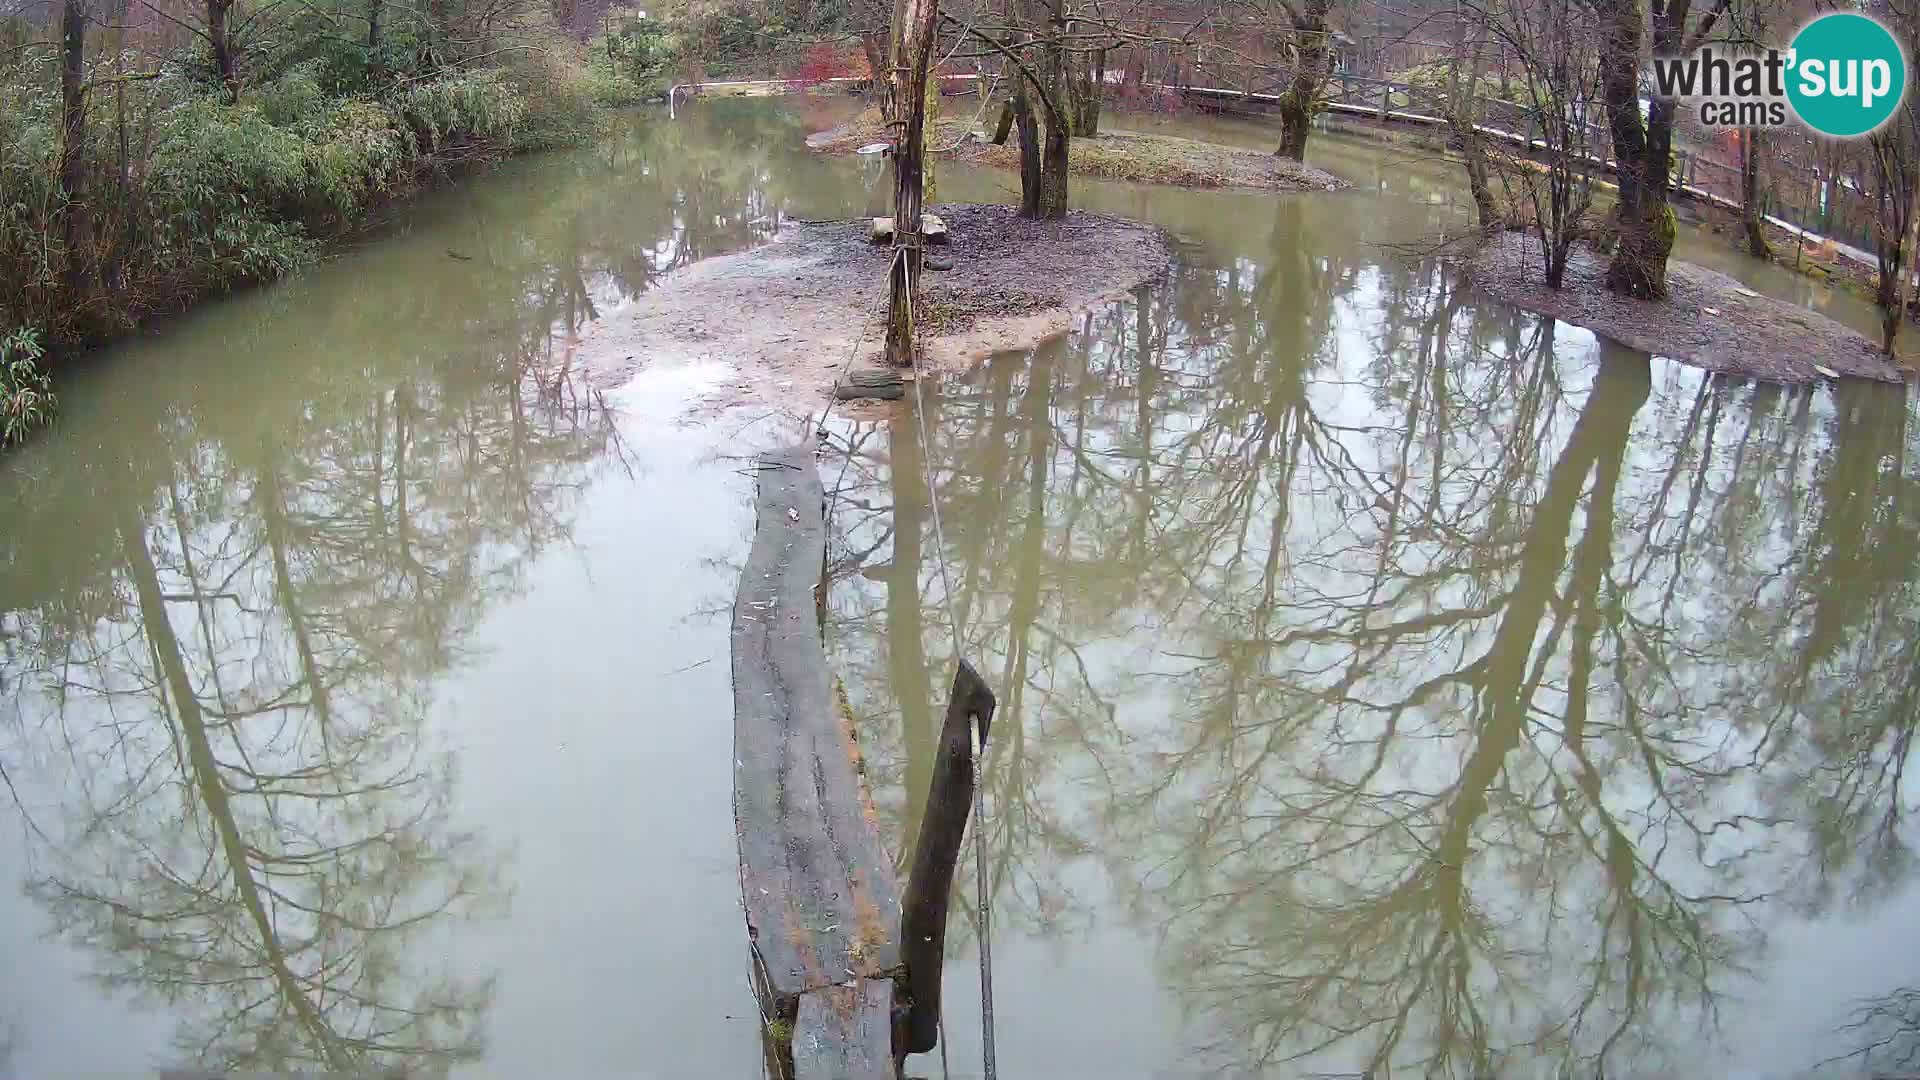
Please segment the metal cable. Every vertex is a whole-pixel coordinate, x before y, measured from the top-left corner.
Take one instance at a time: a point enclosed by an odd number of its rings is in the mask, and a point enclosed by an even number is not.
[[[997,1080],[991,979],[990,912],[984,838],[984,768],[988,754],[988,740],[982,735],[976,760],[973,817],[976,865],[976,896],[978,911],[983,1063],[986,1080]],[[925,404],[917,372],[914,385],[916,427],[936,546],[936,552],[956,664],[963,658],[963,638],[946,558],[946,547],[937,493],[932,479],[930,445],[925,418]],[[906,298],[908,325],[913,326],[913,295],[909,288]]]
[[[836,393],[832,394],[815,427],[819,438],[831,438],[827,426],[834,405],[838,403],[837,388],[844,381],[869,327],[863,325],[853,341],[848,356],[835,380]],[[848,441],[841,468],[832,490],[827,493],[828,499],[823,518],[823,526],[830,526],[834,509],[853,455],[853,443]],[[899,257],[899,249],[896,249],[895,262]],[[894,270],[890,263],[889,278]]]

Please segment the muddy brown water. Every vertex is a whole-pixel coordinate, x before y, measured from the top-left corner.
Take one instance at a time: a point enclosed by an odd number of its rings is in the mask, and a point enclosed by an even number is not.
[[[1168,280],[1085,316],[1071,337],[947,381],[927,404],[927,453],[912,420],[835,421],[829,652],[859,719],[888,842],[911,836],[953,648],[947,613],[1003,702],[986,783],[1001,1076],[1805,1076],[1883,1029],[1841,1030],[1860,1005],[1920,981],[1920,892],[1912,878],[1920,482],[1910,410],[1898,389],[1850,384],[1792,391],[1711,377],[1476,298],[1445,268],[1395,251],[1464,219],[1451,174],[1371,143],[1320,139],[1314,162],[1357,183],[1355,192],[1274,196],[1079,185],[1085,206],[1162,223],[1190,240]],[[741,455],[800,429],[780,413],[688,411],[730,377],[726,347],[673,360],[596,355],[594,330],[680,265],[765,240],[781,217],[866,213],[885,197],[872,165],[807,156],[798,137],[827,110],[733,101],[636,118],[596,149],[518,162],[422,202],[358,248],[291,282],[210,305],[116,350],[66,388],[61,425],[0,465],[0,876],[0,1075],[151,1075],[158,1066],[516,1075],[750,1076],[759,1068],[731,834],[726,611],[750,524]],[[955,919],[947,995],[953,1075],[980,1073],[972,924]],[[1728,257],[1716,267],[1852,321],[1869,313]],[[1011,178],[946,169],[940,199],[994,199]],[[1257,127],[1214,121],[1188,130],[1259,141]]]

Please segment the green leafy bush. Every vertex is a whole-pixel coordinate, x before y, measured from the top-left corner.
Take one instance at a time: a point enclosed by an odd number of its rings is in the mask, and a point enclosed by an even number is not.
[[[20,328],[0,338],[0,447],[23,442],[32,430],[51,421],[57,407],[49,377],[40,365],[44,355],[37,333],[27,328]]]
[[[31,61],[0,73],[0,335],[22,326],[39,326],[49,347],[86,343],[124,331],[150,314],[183,306],[198,296],[285,275],[313,259],[324,242],[357,226],[374,207],[461,163],[587,139],[598,126],[598,105],[615,95],[565,49],[546,45],[511,50],[512,65],[395,80],[382,89],[341,92],[338,56],[316,54],[285,66],[273,81],[249,85],[236,104],[198,84],[185,64],[163,64],[151,77],[124,85],[110,108],[97,101],[88,113],[86,186],[70,201],[59,181],[60,135],[57,73],[49,61]],[[85,214],[82,230],[67,227],[75,214]]]

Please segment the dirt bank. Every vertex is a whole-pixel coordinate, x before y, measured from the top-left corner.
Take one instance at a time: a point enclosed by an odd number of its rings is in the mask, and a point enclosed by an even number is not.
[[[587,350],[629,367],[676,361],[724,361],[735,373],[713,398],[713,404],[760,403],[801,415],[817,411],[830,399],[834,380],[852,357],[854,367],[880,365],[888,247],[869,243],[870,219],[790,225],[770,245],[699,262],[607,320]],[[1075,314],[1161,275],[1170,260],[1169,240],[1161,229],[1077,210],[1062,222],[1023,221],[1009,207],[945,205],[935,208],[951,229],[951,243],[929,249],[931,257],[952,261],[952,270],[926,272],[920,299],[925,371],[960,371],[999,351],[1029,347],[1067,330]],[[850,403],[838,408],[885,409],[885,404]]]
[[[1755,294],[1732,277],[1676,260],[1669,263],[1670,300],[1655,303],[1619,297],[1604,289],[1605,257],[1583,246],[1573,252],[1561,291],[1545,287],[1538,241],[1532,235],[1505,233],[1481,246],[1467,262],[1473,282],[1496,299],[1585,328],[1636,349],[1686,362],[1707,370],[1783,383],[1806,383],[1822,378],[1815,364],[1842,375],[1888,382],[1904,382],[1910,374],[1886,362],[1874,342],[1827,317],[1798,306]]]
[[[1267,190],[1335,190],[1349,185],[1332,174],[1262,152],[1163,135],[1113,131],[1093,137],[1076,137],[1071,143],[1070,170],[1073,175],[1201,189],[1236,188]],[[999,146],[980,138],[970,129],[971,117],[941,123],[930,144],[939,150],[941,159],[1017,171],[1020,152],[1015,139]],[[808,147],[824,153],[845,153],[887,137],[871,109],[847,125],[808,138]]]

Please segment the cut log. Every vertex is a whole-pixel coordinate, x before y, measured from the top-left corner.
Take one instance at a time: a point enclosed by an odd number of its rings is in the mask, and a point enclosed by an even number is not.
[[[858,768],[858,749],[850,721],[834,708],[816,607],[825,554],[824,498],[810,445],[801,444],[760,457],[755,538],[741,576],[732,614],[736,839],[755,986],[769,1030],[795,1031],[804,995],[860,979],[887,983],[902,967],[898,932],[901,910],[893,865],[868,814],[869,801]]]
[[[897,400],[904,396],[904,382],[899,372],[894,370],[862,368],[850,370],[835,388],[836,400],[876,399]]]
[[[921,218],[923,235],[929,244],[946,244],[950,238],[949,229],[943,219],[933,213],[924,213]],[[890,216],[872,217],[869,238],[871,243],[891,242],[894,232],[894,218]]]

